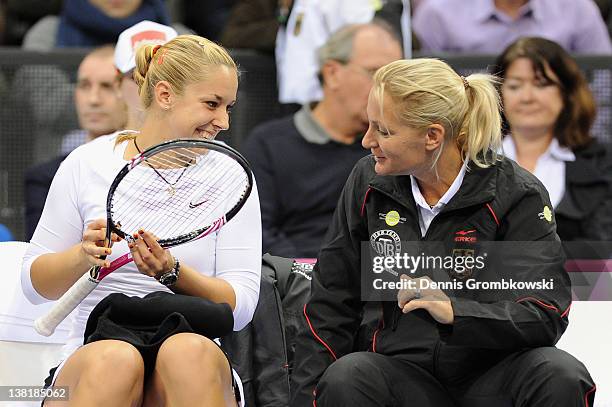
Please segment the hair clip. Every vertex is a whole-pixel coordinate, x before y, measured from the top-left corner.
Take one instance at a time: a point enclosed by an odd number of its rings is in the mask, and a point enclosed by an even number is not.
[[[161,47],[161,45],[157,45],[151,49],[151,60],[157,52]]]
[[[463,83],[465,89],[467,90],[470,86],[467,80],[464,76],[460,76],[461,79]]]

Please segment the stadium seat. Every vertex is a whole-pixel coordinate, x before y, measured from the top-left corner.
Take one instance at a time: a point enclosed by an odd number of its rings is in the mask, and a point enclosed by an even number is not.
[[[60,350],[67,337],[68,328],[65,322],[59,326],[55,334],[48,338],[38,335],[33,328],[33,321],[48,310],[51,303],[33,305],[26,300],[21,289],[20,276],[21,262],[27,243],[21,242],[0,242],[0,271],[3,283],[0,288],[0,386],[41,385],[48,373],[48,369],[58,363],[60,356]],[[612,314],[612,301],[575,301],[571,307],[569,327],[557,345],[585,363],[597,385],[596,399],[594,407],[612,407],[612,352],[609,347],[612,342],[612,326],[609,319]],[[39,406],[37,402],[23,403],[19,406]],[[0,401],[0,407],[11,405]]]
[[[61,347],[65,343],[68,333],[68,328],[66,323],[61,324],[53,335],[47,338],[39,335],[33,330],[33,322],[39,316],[44,314],[50,307],[52,303],[46,303],[39,305],[32,305],[25,297],[21,288],[20,277],[22,258],[27,246],[26,242],[0,242],[0,274],[2,281],[0,288],[0,386],[41,386],[48,374],[50,368],[57,365],[60,358]],[[19,402],[18,405],[23,407],[40,406],[40,402]],[[15,405],[15,403],[0,401],[0,407]]]

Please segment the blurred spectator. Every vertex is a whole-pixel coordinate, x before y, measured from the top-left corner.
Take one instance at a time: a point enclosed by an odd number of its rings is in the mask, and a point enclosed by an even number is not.
[[[411,58],[412,50],[418,49],[418,40],[412,30],[411,25],[411,17],[412,3],[415,1],[405,0],[381,0],[380,2],[381,6],[376,11],[374,18],[381,19],[385,21],[394,29],[398,36],[402,37],[402,42],[404,58]]]
[[[218,41],[229,17],[232,7],[236,4],[238,0],[202,0],[198,1],[192,0],[183,0],[182,4],[183,14],[181,21],[188,27],[199,35],[214,41]]]
[[[125,30],[121,33],[115,47],[114,59],[114,63],[118,71],[119,79],[119,87],[123,98],[127,107],[128,118],[125,129],[136,130],[140,128],[142,123],[144,110],[141,106],[140,98],[137,85],[133,79],[133,72],[135,68],[135,52],[138,47],[147,44],[153,44],[162,45],[174,38],[179,34],[171,27],[153,22],[149,21],[143,21]]]
[[[1,224],[0,225],[0,242],[5,242],[14,240],[13,236],[11,232],[5,225]]]
[[[365,23],[371,21],[376,11],[375,4],[369,0],[294,0],[291,12],[286,27],[279,30],[275,49],[280,102],[303,104],[322,99],[323,95],[320,82],[317,78],[318,65],[316,58],[316,50],[323,45],[329,36],[343,26],[352,23]]]
[[[601,14],[604,22],[607,26],[609,34],[612,36],[612,0],[595,0],[595,2],[599,8]]]
[[[24,36],[30,27],[40,19],[48,15],[59,14],[62,6],[62,0],[0,0],[0,9],[4,4],[6,15],[6,30],[5,41],[6,45],[16,46],[20,46]]]
[[[281,103],[297,103],[302,104],[321,99],[323,95],[320,83],[317,79],[317,72],[316,51],[327,39],[334,32],[344,25],[354,23],[365,23],[371,21],[377,12],[387,3],[394,3],[394,0],[381,1],[363,0],[295,0],[286,27],[279,30],[276,47],[276,58],[279,89],[279,99]],[[410,9],[408,0],[402,0],[404,6],[402,20],[407,23]],[[411,31],[407,28],[408,39]]]
[[[295,115],[271,121],[256,127],[246,141],[244,152],[254,171],[260,194],[263,230],[263,251],[286,257],[316,257],[345,182],[354,164],[369,152],[361,147],[361,138],[368,127],[366,106],[374,72],[382,66],[401,58],[401,46],[388,25],[363,24],[346,26],[333,34],[318,52],[319,69],[322,80],[324,97],[319,103],[306,104]]]
[[[0,45],[3,45],[5,40],[6,22],[6,8],[4,2],[5,1],[0,0]]]
[[[278,30],[283,21],[283,17],[288,17],[288,11],[292,5],[292,0],[239,0],[232,10],[228,20],[220,36],[220,41],[224,46],[232,48],[246,48],[268,53],[273,53],[274,51]]]
[[[427,0],[421,4],[415,14],[413,26],[418,37],[423,51],[438,52],[499,53],[512,42],[523,36],[539,36],[555,41],[571,53],[602,54],[612,53],[610,38],[599,11],[592,0],[472,0],[468,1],[448,0]]]
[[[612,240],[612,156],[590,134],[596,113],[595,102],[586,80],[576,63],[560,45],[543,38],[522,38],[508,47],[499,58],[495,67],[503,80],[501,88],[505,117],[509,130],[503,144],[505,154],[535,175],[546,187],[555,210],[558,234],[563,241],[584,240]]]
[[[105,46],[94,50],[85,57],[79,66],[75,96],[75,104],[81,130],[78,134],[82,135],[81,142],[86,142],[102,135],[109,134],[119,129],[123,129],[126,122],[126,108],[118,88],[117,73],[114,64],[114,48],[110,46]],[[26,221],[26,237],[30,239],[40,218],[51,182],[59,166],[67,155],[64,154],[50,161],[29,169],[26,174],[25,181]]]
[[[131,26],[143,20],[149,20],[169,25],[169,18],[163,0],[123,0],[119,1],[107,0],[65,0],[61,16],[47,16],[35,24],[27,33],[23,43],[23,48],[35,50],[46,50],[58,47],[91,47],[116,42],[120,33]]]

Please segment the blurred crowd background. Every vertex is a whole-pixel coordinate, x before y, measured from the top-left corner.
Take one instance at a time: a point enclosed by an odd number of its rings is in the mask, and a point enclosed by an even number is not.
[[[379,33],[378,45],[395,40],[403,57],[436,56],[448,61],[462,75],[483,71],[500,75],[497,59],[508,47],[522,37],[543,37],[555,42],[571,55],[585,78],[592,96],[595,112],[585,121],[585,141],[593,139],[605,147],[612,140],[612,0],[0,0],[0,239],[28,240],[35,226],[37,217],[26,218],[44,204],[45,189],[61,160],[75,147],[97,135],[125,128],[125,117],[122,123],[92,130],[79,110],[79,94],[86,92],[79,71],[85,69],[84,58],[94,48],[116,44],[120,33],[144,19],[172,27],[178,34],[196,33],[228,47],[243,72],[230,130],[219,137],[245,153],[255,168],[255,175],[260,185],[264,221],[264,250],[272,254],[315,257],[338,194],[353,163],[368,151],[360,152],[360,137],[366,130],[365,101],[358,86],[367,85],[379,63],[372,56],[381,46],[361,45],[358,51],[356,33],[328,42],[332,35],[350,24],[378,23],[388,33]],[[285,152],[297,146],[284,134],[291,131],[302,136],[309,146],[319,145],[308,153],[296,148],[294,161],[274,150],[280,143],[288,142]],[[297,197],[298,190],[284,196],[277,186],[288,180],[301,178],[300,188],[309,198]],[[343,162],[337,165],[321,164],[323,153]],[[42,181],[31,174],[45,170],[49,178]],[[105,73],[113,83],[117,65]],[[559,137],[561,147],[578,148]],[[112,50],[107,50],[108,67],[112,63]],[[342,43],[353,44],[342,54]],[[350,75],[366,75],[349,82]],[[80,109],[88,109],[82,95]],[[388,49],[385,58],[396,54]],[[95,62],[93,68],[103,66],[102,62]]]

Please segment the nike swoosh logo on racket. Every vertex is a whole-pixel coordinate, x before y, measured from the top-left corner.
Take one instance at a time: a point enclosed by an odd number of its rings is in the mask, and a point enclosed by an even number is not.
[[[194,209],[208,201],[209,200],[204,200],[200,202],[196,204],[195,204],[191,202],[189,203],[189,207],[190,209]]]

